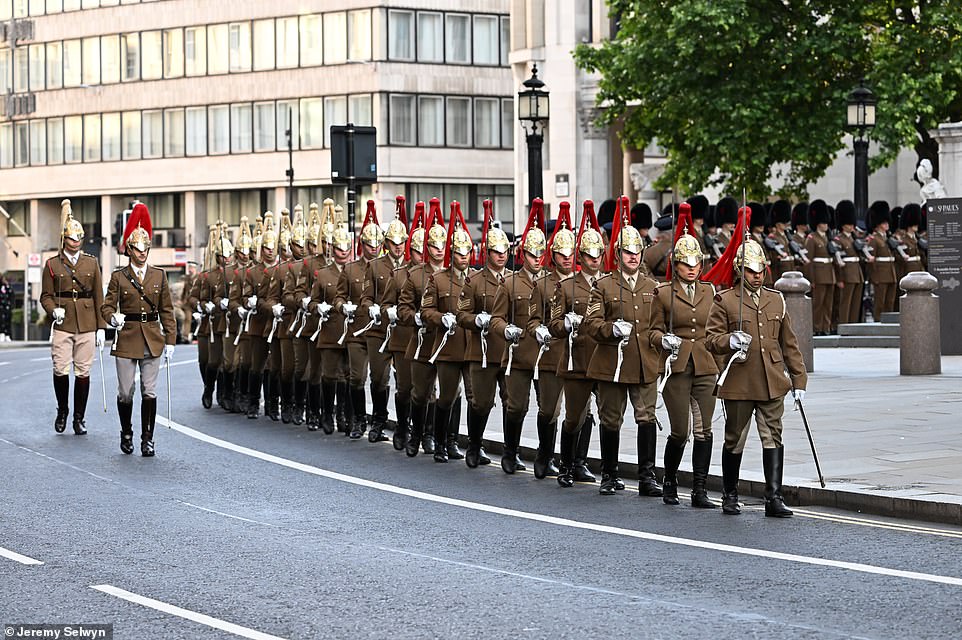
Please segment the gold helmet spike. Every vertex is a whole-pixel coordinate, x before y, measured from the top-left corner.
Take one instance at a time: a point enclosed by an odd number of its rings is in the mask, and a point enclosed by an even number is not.
[[[316,245],[319,243],[321,230],[321,221],[316,203],[311,203],[309,207],[309,217],[305,229],[305,236],[308,243]]]
[[[291,234],[290,243],[299,247],[304,247],[307,241],[307,230],[305,225],[302,206],[299,204],[295,206],[293,217],[291,224]]]
[[[447,232],[443,225],[437,224],[432,225],[427,234],[427,245],[443,251],[445,248],[447,240]]]
[[[453,252],[463,256],[470,255],[473,249],[473,244],[470,235],[462,228],[458,227],[452,235],[451,246]]]
[[[634,226],[626,226],[620,231],[617,245],[620,250],[635,254],[641,253],[643,248],[642,240],[639,232]]]
[[[290,214],[288,208],[283,208],[281,214],[280,226],[278,234],[278,243],[282,249],[289,252],[292,238],[292,224]]]
[[[576,239],[574,233],[566,227],[563,227],[555,233],[551,246],[552,253],[559,253],[566,257],[572,256],[575,250]]]
[[[486,240],[486,249],[495,251],[499,253],[505,253],[509,250],[510,244],[506,233],[501,229],[497,227],[492,227],[488,229]]]
[[[742,261],[744,258],[744,266],[746,270],[750,270],[757,273],[763,272],[767,265],[766,257],[763,249],[754,239],[748,239],[737,250],[734,261],[734,268],[736,272],[740,272],[742,268]]]
[[[228,258],[233,254],[234,250],[233,246],[228,235],[228,227],[223,221],[219,221],[216,223],[217,231],[214,253],[215,251],[215,257],[223,256]]]
[[[64,199],[61,204],[62,214],[62,223],[61,227],[62,231],[62,239],[67,238],[80,242],[84,237],[84,232],[82,224],[73,217],[71,203],[69,199]]]
[[[241,216],[235,244],[235,250],[244,255],[249,255],[254,245],[250,227],[247,216]]]
[[[695,237],[686,233],[679,238],[674,247],[672,254],[672,262],[685,264],[691,267],[695,267],[701,264],[703,257],[700,244]]]
[[[408,237],[407,229],[402,221],[396,218],[388,224],[387,230],[385,233],[385,238],[393,244],[398,245],[404,244]]]
[[[349,251],[352,244],[350,234],[346,224],[339,224],[337,228],[335,229],[329,242],[333,248],[343,251]]]
[[[423,251],[425,235],[425,231],[423,227],[419,227],[412,232],[410,242],[410,250],[413,252],[422,253]]]
[[[546,238],[544,233],[538,226],[534,226],[528,230],[524,238],[522,250],[527,253],[539,259],[546,251]]]
[[[604,239],[600,232],[592,228],[587,228],[582,234],[579,247],[579,251],[593,258],[599,258],[604,254],[605,248]]]
[[[274,215],[271,211],[267,211],[264,215],[263,228],[261,238],[261,246],[276,251],[278,244],[278,233],[274,225]]]

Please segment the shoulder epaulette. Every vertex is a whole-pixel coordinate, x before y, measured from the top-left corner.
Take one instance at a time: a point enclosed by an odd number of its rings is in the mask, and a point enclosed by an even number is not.
[[[671,286],[671,282],[660,282],[656,284],[656,288],[659,289],[663,288],[667,286]]]

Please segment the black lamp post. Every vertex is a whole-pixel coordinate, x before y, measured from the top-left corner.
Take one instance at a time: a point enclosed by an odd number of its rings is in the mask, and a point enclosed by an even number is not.
[[[536,63],[532,69],[532,76],[522,83],[525,89],[518,93],[519,105],[518,117],[525,131],[528,151],[528,176],[529,180],[528,197],[530,203],[535,197],[543,198],[543,164],[542,160],[543,132],[549,118],[549,92],[544,89],[545,84],[537,75],[538,71]]]
[[[854,201],[857,219],[864,220],[866,216],[868,205],[868,150],[869,144],[866,136],[876,124],[876,108],[877,100],[873,93],[867,88],[862,80],[859,86],[850,93],[847,100],[847,126],[855,131],[854,147],[855,165],[855,186]]]

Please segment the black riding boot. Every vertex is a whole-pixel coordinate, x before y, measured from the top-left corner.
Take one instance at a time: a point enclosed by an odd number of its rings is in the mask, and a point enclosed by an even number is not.
[[[639,487],[639,494],[643,496],[656,497],[661,497],[663,492],[655,474],[655,469],[657,430],[656,424],[652,422],[638,424],[637,446]]]
[[[322,380],[322,384],[316,385],[316,399],[318,407],[316,420],[326,435],[330,435],[334,433],[335,429],[335,412],[336,390],[336,382]]]
[[[575,482],[595,482],[596,478],[587,465],[589,447],[594,424],[594,419],[591,413],[588,412],[578,435],[574,459],[571,470],[571,474]]]
[[[736,515],[740,514],[740,508],[737,488],[738,484],[742,454],[735,454],[728,449],[723,447],[722,456],[723,486],[722,507],[724,513],[730,515]]]
[[[279,375],[276,372],[272,371],[265,375],[265,413],[271,420],[276,422],[281,420],[280,406],[281,390],[281,384]]]
[[[202,395],[202,405],[205,409],[209,409],[213,406],[214,389],[218,374],[217,369],[209,366],[205,368],[203,377],[204,387]]]
[[[708,497],[707,490],[707,481],[712,452],[712,439],[710,435],[706,440],[694,440],[692,452],[693,480],[691,498],[693,507],[702,508],[718,508]]]
[[[393,436],[392,443],[395,450],[400,451],[405,449],[410,426],[411,404],[410,396],[404,397],[401,394],[395,393],[395,405],[397,417],[397,424]]]
[[[247,408],[247,419],[257,419],[259,416],[260,402],[260,396],[263,374],[254,372],[250,372],[248,379],[248,383]]]
[[[417,456],[420,450],[422,437],[425,429],[426,407],[415,403],[412,398],[410,406],[410,411],[411,429],[405,444],[405,451],[407,456],[412,457]]]
[[[437,401],[429,403],[426,414],[425,423],[428,427],[423,431],[421,445],[425,454],[433,454],[435,450],[436,444],[433,429],[437,412]]]
[[[503,471],[508,474],[513,474],[518,470],[517,466],[518,450],[523,423],[524,416],[522,415],[507,412],[504,417],[503,429],[504,443],[501,465]]]
[[[388,414],[388,404],[389,388],[383,389],[372,389],[372,403],[373,407],[371,428],[368,434],[368,440],[373,443],[389,440],[383,433],[386,426]]]
[[[572,487],[574,483],[574,478],[572,474],[572,468],[574,463],[575,451],[579,433],[575,432],[571,433],[566,432],[562,429],[560,437],[560,458],[559,473],[557,479],[558,484],[562,487],[567,488]]]
[[[350,434],[351,428],[351,417],[353,414],[351,407],[351,398],[348,389],[348,383],[342,379],[336,382],[335,392],[336,394],[336,417],[337,431],[346,435]]]
[[[481,459],[483,443],[483,435],[490,412],[480,412],[474,409],[469,402],[468,409],[468,428],[469,444],[466,452],[465,459],[466,465],[470,468],[475,468],[481,464]]]
[[[299,379],[295,376],[293,391],[294,395],[293,400],[293,407],[291,419],[293,424],[300,425],[304,423],[305,415],[305,407],[308,384],[307,382]]]
[[[121,427],[121,439],[120,446],[122,453],[130,455],[134,450],[133,442],[132,419],[133,406],[133,402],[123,402],[119,397],[117,400],[117,406]]]
[[[141,448],[141,453],[143,457],[152,457],[155,455],[153,439],[154,428],[157,406],[157,397],[151,398],[142,397],[141,410],[142,425]]]
[[[668,505],[676,505],[680,504],[677,491],[677,471],[684,453],[686,441],[676,441],[675,437],[671,435],[667,438],[664,453],[664,463],[663,502]]]
[[[446,409],[438,405],[435,411],[433,432],[436,444],[434,450],[434,461],[440,463],[447,463],[449,459],[445,444],[451,411],[451,407]]]
[[[543,479],[548,475],[554,453],[555,430],[558,423],[548,421],[547,417],[538,414],[537,419],[537,426],[539,442],[538,448],[534,464],[534,474],[537,479]],[[557,474],[557,469],[555,468],[553,473]]]
[[[65,431],[68,417],[69,417],[69,375],[60,375],[54,374],[53,379],[53,384],[58,405],[57,414],[54,425],[56,433],[61,433]]]
[[[226,404],[226,396],[227,374],[222,368],[217,368],[215,372],[216,385],[215,398],[217,403],[221,408],[225,408]]]
[[[460,395],[455,401],[448,420],[448,426],[445,443],[449,460],[460,460],[466,458],[458,446],[458,437],[460,430],[460,426],[462,402]],[[469,418],[471,413],[471,408],[469,404],[468,410]],[[481,428],[483,434],[483,422]]]
[[[90,383],[90,378],[89,377],[75,377],[74,394],[74,405],[73,422],[72,427],[75,435],[86,435],[87,431],[85,427],[84,417],[89,395]]]
[[[765,516],[774,517],[784,518],[793,516],[793,512],[786,507],[781,492],[783,475],[784,447],[768,449],[763,449],[763,466],[766,483],[765,498]]]
[[[236,372],[224,372],[223,385],[223,401],[221,405],[224,410],[230,413],[234,413],[234,396],[236,376]]]
[[[308,431],[317,431],[320,427],[321,422],[322,398],[322,388],[320,384],[309,383],[307,386],[307,391],[305,417],[306,426]]]
[[[350,386],[350,399],[353,410],[353,418],[351,430],[349,435],[350,439],[360,439],[364,434],[367,429],[366,418],[366,399],[364,387],[358,387]]]
[[[293,417],[293,405],[294,385],[293,381],[280,382],[281,402],[281,419],[283,424],[291,424]]]
[[[604,429],[603,425],[600,433],[602,460],[602,470],[603,474],[600,489],[600,495],[613,495],[618,489],[618,462],[620,439],[620,431]]]

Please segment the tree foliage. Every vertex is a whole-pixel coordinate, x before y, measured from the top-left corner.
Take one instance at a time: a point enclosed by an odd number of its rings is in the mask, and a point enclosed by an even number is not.
[[[954,0],[891,2],[876,0],[610,0],[609,5],[620,26],[616,37],[597,46],[579,45],[574,54],[579,67],[600,74],[599,101],[603,106],[603,123],[624,122],[623,141],[641,149],[654,140],[667,150],[668,164],[661,185],[682,185],[689,193],[720,184],[733,191],[747,190],[757,198],[772,192],[773,174],[784,195],[805,196],[807,186],[822,176],[843,146],[847,96],[863,77],[879,98],[878,125],[871,134],[882,150],[873,158],[873,168],[890,163],[902,147],[912,146],[932,158],[927,131],[946,119],[962,117],[962,49],[958,35],[962,20],[962,4]]]

